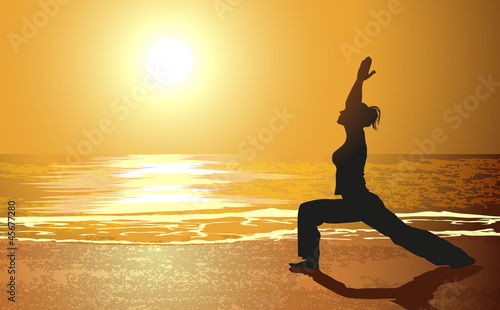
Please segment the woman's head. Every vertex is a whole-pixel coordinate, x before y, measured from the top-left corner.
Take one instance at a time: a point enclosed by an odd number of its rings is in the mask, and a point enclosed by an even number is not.
[[[340,112],[339,118],[337,122],[342,125],[346,126],[367,127],[372,126],[376,131],[378,125],[380,121],[381,113],[380,109],[376,106],[372,106],[368,107],[364,102],[361,105],[355,108],[350,107]]]

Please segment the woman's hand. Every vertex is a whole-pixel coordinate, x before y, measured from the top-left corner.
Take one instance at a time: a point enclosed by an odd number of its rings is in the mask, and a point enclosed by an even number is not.
[[[370,57],[366,57],[361,63],[357,76],[358,80],[362,80],[362,81],[366,80],[376,73],[376,71],[374,70],[370,72],[370,68],[371,66],[372,60]]]

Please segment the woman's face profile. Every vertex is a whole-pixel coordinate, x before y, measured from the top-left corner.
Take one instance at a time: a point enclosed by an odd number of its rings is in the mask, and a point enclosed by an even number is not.
[[[345,126],[346,125],[353,125],[356,118],[355,116],[356,112],[351,109],[345,109],[341,111],[339,111],[340,114],[338,118],[337,123]]]

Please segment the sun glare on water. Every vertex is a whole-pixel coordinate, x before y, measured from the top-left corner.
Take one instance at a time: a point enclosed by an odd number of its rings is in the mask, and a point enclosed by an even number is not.
[[[149,73],[159,82],[165,84],[176,84],[184,80],[188,76],[191,71],[193,63],[193,58],[190,49],[182,42],[176,39],[172,39],[164,39],[154,44],[149,51],[147,57],[147,65]]]

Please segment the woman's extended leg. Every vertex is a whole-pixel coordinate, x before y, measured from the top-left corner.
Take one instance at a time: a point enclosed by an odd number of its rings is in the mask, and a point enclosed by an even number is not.
[[[319,248],[320,234],[317,227],[325,222],[334,223],[355,222],[360,220],[357,214],[341,199],[322,199],[318,200],[310,201],[300,205],[298,215],[298,255],[307,260],[311,258],[317,262],[319,259]]]
[[[449,242],[435,235],[428,231],[415,228],[407,225],[403,222],[393,213],[387,209],[377,195],[370,194],[363,207],[363,217],[362,221],[386,236],[390,237],[394,243],[401,246],[416,255],[424,258],[436,265],[449,265],[453,268],[458,268],[473,264],[475,260],[469,256],[461,249],[453,245]]]

